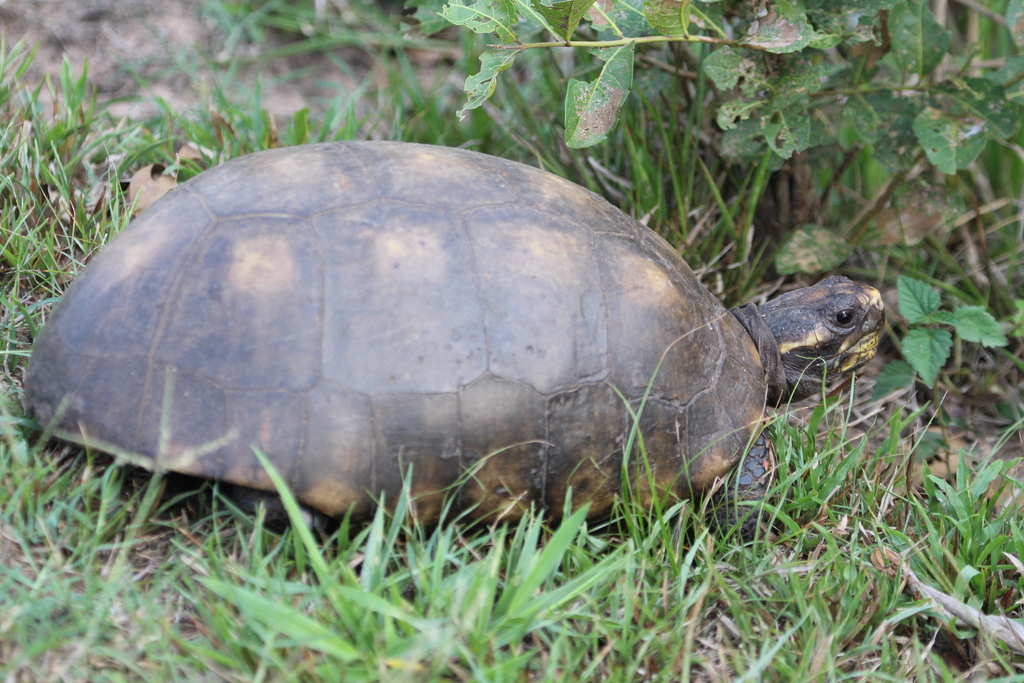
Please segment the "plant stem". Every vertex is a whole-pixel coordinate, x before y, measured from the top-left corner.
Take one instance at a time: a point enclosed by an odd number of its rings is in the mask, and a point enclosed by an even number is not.
[[[687,35],[685,36],[649,36],[602,41],[554,41],[530,43],[522,43],[513,45],[501,44],[491,44],[487,47],[494,49],[525,50],[525,49],[559,47],[594,47],[601,48],[622,46],[630,43],[689,42],[698,42],[736,47],[768,52],[766,48],[733,40],[697,35]]]

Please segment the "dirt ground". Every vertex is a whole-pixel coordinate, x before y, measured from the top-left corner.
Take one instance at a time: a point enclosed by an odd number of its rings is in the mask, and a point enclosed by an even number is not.
[[[263,62],[240,73],[218,71],[217,66],[232,59],[256,56],[259,51],[274,47],[277,37],[269,36],[269,44],[257,45],[225,35],[224,27],[203,0],[0,0],[0,32],[9,45],[22,40],[39,48],[26,79],[30,84],[45,77],[58,78],[63,60],[67,59],[76,75],[88,64],[89,82],[95,86],[98,101],[115,117],[143,118],[156,112],[154,99],[160,98],[178,112],[196,108],[215,79],[228,80],[219,84],[244,93],[258,75],[262,81],[264,109],[283,117],[352,86],[352,73],[369,70],[367,60],[355,50],[345,60],[352,69],[347,75],[325,57],[315,54]]]

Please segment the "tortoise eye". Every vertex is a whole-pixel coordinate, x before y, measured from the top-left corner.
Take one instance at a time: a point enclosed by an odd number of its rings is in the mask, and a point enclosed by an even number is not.
[[[838,324],[844,326],[849,324],[853,321],[854,317],[854,311],[851,309],[843,309],[836,314],[835,319]]]

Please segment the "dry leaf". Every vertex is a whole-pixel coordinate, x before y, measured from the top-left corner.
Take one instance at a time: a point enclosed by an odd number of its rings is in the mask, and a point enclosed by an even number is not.
[[[164,175],[165,167],[159,164],[152,164],[141,168],[133,174],[128,189],[128,201],[135,206],[133,215],[137,215],[147,209],[165,194],[176,186],[176,181],[171,175]]]
[[[177,159],[179,162],[183,160],[198,161],[202,161],[203,157],[200,151],[191,145],[186,143],[179,148],[176,154]]]

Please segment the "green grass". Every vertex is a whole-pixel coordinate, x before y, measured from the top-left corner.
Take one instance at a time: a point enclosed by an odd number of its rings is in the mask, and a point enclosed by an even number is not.
[[[109,458],[46,440],[20,406],[22,377],[34,336],[55,300],[91,255],[128,223],[130,210],[119,181],[138,166],[162,161],[185,178],[226,159],[271,146],[368,136],[462,146],[543,166],[605,195],[682,247],[708,286],[732,304],[770,289],[770,240],[758,235],[754,199],[769,187],[758,166],[732,167],[706,154],[700,136],[704,82],[684,96],[680,82],[652,69],[641,79],[613,144],[571,153],[561,144],[560,111],[566,66],[550,53],[523,55],[524,70],[504,81],[494,103],[458,123],[459,81],[474,70],[481,43],[460,33],[443,44],[450,57],[426,69],[392,40],[395,19],[371,6],[354,5],[345,18],[330,2],[318,17],[311,2],[207,2],[203,9],[226,35],[224,55],[183,54],[170,68],[211,68],[213,85],[203,106],[184,113],[163,105],[160,115],[144,121],[115,121],[93,97],[88,76],[66,69],[46,83],[25,81],[30,46],[0,46],[0,386],[0,675],[4,680],[645,681],[933,681],[1022,675],[1024,660],[987,635],[951,623],[905,591],[900,576],[877,560],[892,549],[927,583],[988,613],[1019,617],[1024,576],[1014,567],[1024,553],[1019,511],[988,494],[998,483],[1015,492],[1010,462],[963,459],[954,476],[914,482],[928,424],[971,427],[983,445],[1004,436],[1013,444],[1019,425],[977,408],[995,401],[1020,409],[1019,377],[1010,361],[963,342],[956,367],[939,382],[946,396],[908,393],[871,405],[868,390],[846,393],[773,425],[779,449],[778,483],[764,505],[770,528],[749,545],[710,532],[697,502],[682,502],[657,515],[623,502],[610,521],[595,525],[574,514],[551,529],[540,515],[490,529],[449,522],[431,530],[380,512],[369,525],[346,525],[325,540],[296,527],[276,535],[223,500],[179,494],[171,480],[112,465]],[[955,232],[914,246],[866,244],[848,271],[885,288],[903,271],[941,284],[947,301],[985,305],[1006,323],[1024,292],[1016,205],[1012,203]],[[277,121],[263,107],[263,90],[241,93],[234,74],[272,50],[315,53],[340,46],[358,50],[375,67],[374,76],[352,69],[338,53],[330,57],[357,85]],[[1020,195],[1020,164],[1011,149],[990,149],[977,170],[999,198]],[[867,159],[850,167],[833,213],[849,215],[885,181]],[[175,164],[175,150],[186,140],[204,153],[203,163]],[[966,173],[948,185],[968,208],[976,180]],[[569,70],[589,68],[582,55]],[[944,399],[940,413],[927,399]]]

